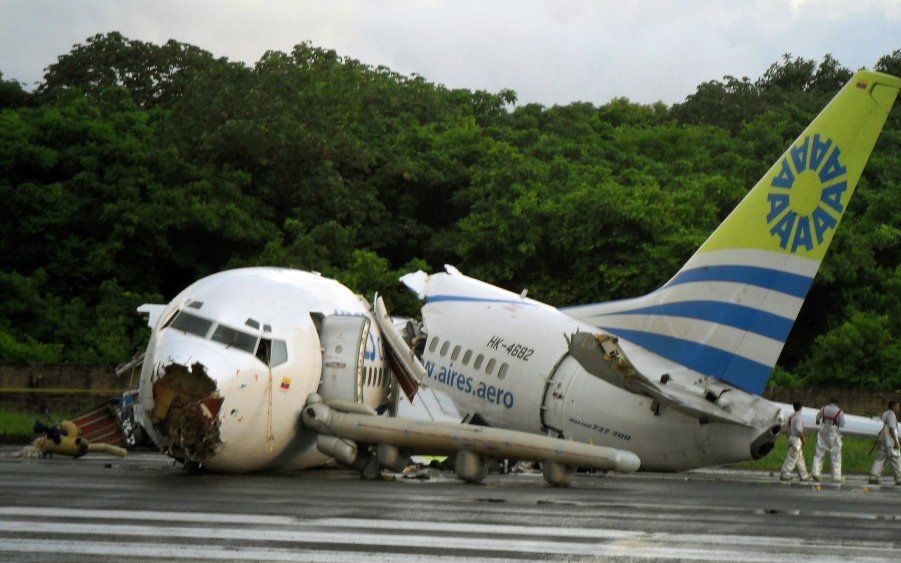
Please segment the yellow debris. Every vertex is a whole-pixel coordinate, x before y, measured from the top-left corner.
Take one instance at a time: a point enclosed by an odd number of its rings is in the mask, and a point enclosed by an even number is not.
[[[77,458],[91,452],[100,452],[123,457],[127,456],[127,451],[119,447],[104,443],[91,443],[82,436],[81,430],[72,421],[64,420],[58,425],[62,435],[59,444],[44,435],[34,440],[33,447],[47,453],[56,453]]]

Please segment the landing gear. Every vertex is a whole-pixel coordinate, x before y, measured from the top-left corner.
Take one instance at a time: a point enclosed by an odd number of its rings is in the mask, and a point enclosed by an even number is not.
[[[571,483],[574,473],[574,468],[551,460],[546,460],[542,462],[543,475],[545,479],[549,484],[560,487],[566,487]]]
[[[488,470],[487,460],[485,456],[461,449],[457,454],[455,460],[455,472],[459,478],[467,482],[474,483],[480,483],[486,477]]]

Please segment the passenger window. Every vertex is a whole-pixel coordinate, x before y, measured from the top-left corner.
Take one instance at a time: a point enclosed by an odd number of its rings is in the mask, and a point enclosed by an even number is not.
[[[479,354],[476,359],[473,367],[477,370],[481,367],[484,357],[482,354]]]
[[[439,340],[438,337],[433,337],[433,338],[430,344],[429,349],[430,352],[434,352],[436,349]]]
[[[462,348],[458,345],[456,346],[455,346],[451,355],[451,359],[452,361],[456,361],[459,356],[461,349]]]
[[[463,365],[468,365],[469,362],[472,356],[472,352],[471,350],[467,350],[463,357],[462,361]]]
[[[503,363],[500,367],[498,373],[498,378],[500,379],[504,379],[507,373],[508,369],[508,365],[507,363]]]
[[[440,350],[440,354],[443,358],[445,356],[449,348],[450,344],[448,341],[445,341],[442,346]]]
[[[490,359],[486,366],[486,373],[490,375],[493,371],[496,364],[496,362],[494,359]]]

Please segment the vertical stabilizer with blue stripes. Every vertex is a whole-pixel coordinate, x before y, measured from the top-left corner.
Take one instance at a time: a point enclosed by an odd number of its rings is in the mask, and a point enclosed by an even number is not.
[[[762,393],[888,114],[901,86],[901,78],[862,70],[855,75],[760,180],[688,262],[669,282],[653,293],[635,299],[567,308],[566,312],[606,330],[669,361],[758,395]]]

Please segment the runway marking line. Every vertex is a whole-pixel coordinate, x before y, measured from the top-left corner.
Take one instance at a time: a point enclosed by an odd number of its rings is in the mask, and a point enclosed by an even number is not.
[[[0,552],[69,554],[82,555],[128,557],[181,559],[239,560],[297,561],[300,554],[312,561],[331,563],[342,563],[353,560],[378,561],[422,561],[422,555],[404,553],[372,554],[355,551],[296,550],[288,549],[215,547],[207,545],[191,544],[168,545],[157,543],[133,543],[125,544],[104,542],[27,540],[13,539],[0,541]],[[449,560],[460,560],[460,557],[430,555],[428,559]]]
[[[0,516],[29,516],[51,518],[86,518],[129,520],[171,521],[184,522],[215,523],[254,524],[285,525],[297,524],[302,521],[290,516],[225,513],[180,512],[158,511],[128,510],[69,509],[65,508],[29,507],[17,507],[0,507]]]
[[[164,538],[200,538],[211,540],[279,541],[283,542],[366,545],[485,551],[598,555],[599,549],[617,545],[640,546],[645,549],[659,549],[652,544],[663,544],[671,555],[676,551],[686,552],[686,556],[693,557],[713,551],[689,546],[706,545],[741,547],[758,547],[809,549],[813,547],[833,551],[840,548],[847,555],[864,549],[870,552],[893,554],[895,550],[877,542],[853,542],[834,547],[822,546],[806,540],[765,536],[744,536],[688,533],[680,534],[581,528],[563,528],[399,520],[377,520],[346,518],[299,520],[291,517],[235,514],[179,513],[144,511],[88,510],[21,507],[0,507],[0,514],[8,516],[51,518],[55,517],[118,518],[129,520],[174,521],[198,523],[226,523],[268,525],[291,525],[294,529],[181,527],[145,525],[7,520],[0,522],[0,532],[130,536]],[[373,534],[368,530],[440,532],[455,535],[437,536],[433,535]],[[727,554],[746,559],[747,552],[716,549],[717,558],[724,558]],[[506,538],[465,536],[472,533],[517,536]],[[567,538],[593,539],[599,542],[566,542]],[[775,557],[779,552],[767,551],[759,554]],[[352,531],[332,531],[327,528],[347,528]],[[544,538],[551,540],[525,539],[521,536]],[[677,547],[672,544],[690,544]]]

